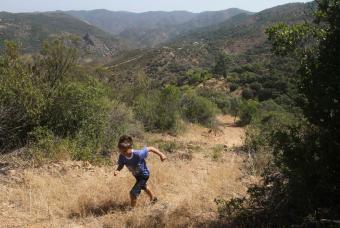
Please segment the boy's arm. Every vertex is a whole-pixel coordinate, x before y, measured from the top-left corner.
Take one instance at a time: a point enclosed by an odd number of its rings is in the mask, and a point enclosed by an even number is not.
[[[167,159],[167,157],[165,155],[156,148],[152,147],[147,147],[148,152],[151,152],[159,156],[162,162],[163,161]]]
[[[121,156],[119,156],[118,159],[117,164],[118,164],[117,168],[114,172],[114,176],[117,176],[122,169],[123,169],[124,165],[123,161],[122,160]]]
[[[124,165],[119,164],[117,168],[114,172],[114,176],[117,176],[122,169],[123,169]]]

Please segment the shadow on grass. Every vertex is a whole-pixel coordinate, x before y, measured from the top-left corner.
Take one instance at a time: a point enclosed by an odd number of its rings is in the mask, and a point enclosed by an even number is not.
[[[116,211],[119,212],[125,212],[129,210],[131,206],[127,203],[121,203],[110,200],[108,201],[104,202],[101,204],[99,204],[87,203],[81,206],[80,212],[72,212],[69,214],[69,218],[77,218],[90,216],[99,217]]]

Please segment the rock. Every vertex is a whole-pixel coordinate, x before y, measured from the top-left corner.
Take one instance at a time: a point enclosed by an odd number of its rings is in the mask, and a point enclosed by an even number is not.
[[[7,170],[5,174],[8,176],[14,176],[16,173],[16,171],[14,170]]]

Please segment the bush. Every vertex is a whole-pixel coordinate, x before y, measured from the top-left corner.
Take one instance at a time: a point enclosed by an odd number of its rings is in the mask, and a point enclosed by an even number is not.
[[[186,74],[185,80],[190,84],[188,85],[196,85],[204,81],[208,80],[212,78],[212,76],[209,72],[205,71],[197,70],[189,70]],[[181,85],[184,83],[180,83]]]
[[[231,97],[229,101],[229,108],[228,113],[234,117],[234,123],[236,120],[237,116],[239,116],[241,107],[242,101],[240,98],[236,97]]]
[[[233,83],[232,82],[229,86],[230,93],[231,92],[233,92],[237,90],[238,86],[237,84]]]
[[[258,102],[254,101],[247,101],[242,103],[240,110],[240,119],[238,123],[239,125],[243,126],[247,125],[252,121],[253,117],[257,114],[258,108]]]
[[[81,131],[85,131],[93,136],[98,140],[100,130],[104,128],[105,119],[109,108],[109,102],[103,89],[95,85],[73,82],[59,89],[55,98],[50,104],[45,117],[47,124],[53,131],[56,135],[64,137],[74,137]]]
[[[265,101],[271,99],[273,97],[273,93],[272,89],[264,88],[265,89],[261,89],[258,93],[258,97],[259,101]]]
[[[132,109],[128,107],[124,104],[117,101],[112,101],[110,104],[110,109],[107,115],[107,118],[105,123],[104,132],[104,136],[102,148],[104,150],[108,150],[111,148],[115,147],[118,140],[121,135],[130,135],[134,137],[140,137],[143,132],[143,127],[141,123],[136,120]]]
[[[242,92],[242,97],[247,100],[254,98],[254,92],[250,89],[244,89]]]
[[[261,84],[257,82],[252,82],[254,83],[251,83],[249,87],[251,88],[249,89],[253,89],[252,90],[257,92],[261,90],[262,86]]]
[[[17,46],[13,43],[7,43],[4,56],[0,56],[0,106],[1,112],[0,120],[1,124],[0,135],[0,150],[9,149],[22,146],[26,141],[27,135],[32,129],[38,125],[41,119],[41,116],[46,105],[46,98],[42,89],[42,85],[37,77],[31,73],[22,58],[20,58]]]
[[[28,147],[29,155],[32,160],[37,165],[41,165],[49,161],[53,161],[57,160],[66,159],[70,157],[70,148],[68,144],[68,140],[64,140],[60,138],[55,137],[52,131],[45,127],[38,127],[32,130],[29,134],[29,143]]]
[[[212,102],[216,104],[219,109],[225,114],[228,113],[228,112],[230,108],[230,98],[227,94],[220,92],[212,90],[210,90],[202,89],[198,91],[198,95],[202,96],[208,99]]]
[[[26,141],[29,132],[35,128],[43,124],[43,116],[46,112],[47,105],[54,97],[54,92],[63,82],[71,68],[75,66],[76,58],[75,51],[72,47],[67,47],[63,39],[56,39],[49,43],[46,43],[41,54],[34,57],[32,61],[28,61],[27,58],[21,57],[18,49],[18,45],[12,42],[6,42],[5,54],[0,57],[0,107],[6,115],[2,114],[2,121],[5,127],[2,131],[4,135],[0,135],[1,142],[0,149],[10,149],[14,147],[18,147],[23,146]],[[3,119],[6,116],[12,116],[16,118]]]
[[[57,40],[50,43],[46,43],[41,54],[29,62],[20,56],[14,43],[8,43],[6,53],[0,57],[0,150],[7,150],[25,145],[29,136],[29,150],[34,160],[57,159],[65,155],[74,159],[93,161],[99,159],[101,150],[108,150],[114,146],[120,134],[127,134],[138,135],[142,129],[134,117],[132,111],[124,105],[109,99],[108,92],[98,81],[91,76],[87,75],[87,71],[81,67],[75,67],[76,59],[75,50],[68,47],[63,40]],[[84,74],[79,77],[75,70]]]
[[[208,126],[213,126],[215,123],[215,116],[217,113],[217,107],[214,103],[207,99],[192,92],[188,92],[184,97],[182,100],[182,104],[181,104],[183,111],[184,117],[191,122],[195,123],[199,123]]]
[[[134,105],[134,109],[137,118],[143,123],[146,130],[151,131],[158,131],[156,130],[165,131],[169,130],[173,131],[177,131],[179,127],[180,119],[180,92],[178,88],[174,86],[169,86],[159,91],[152,91],[149,95],[145,96],[144,94],[138,97]]]
[[[246,130],[245,144],[244,145],[245,150],[249,152],[251,156],[249,163],[251,169],[253,173],[257,175],[261,174],[268,165],[273,162],[273,151],[271,139],[273,134],[280,129],[286,126],[292,126],[297,122],[297,118],[292,114],[285,111],[282,107],[278,105],[273,101],[269,100],[270,101],[263,102],[259,104],[259,110],[257,113],[252,119],[250,126]]]

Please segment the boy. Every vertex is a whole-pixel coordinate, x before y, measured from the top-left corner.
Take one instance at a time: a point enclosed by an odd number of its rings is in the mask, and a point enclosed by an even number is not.
[[[136,178],[136,182],[130,192],[131,206],[136,207],[137,199],[143,189],[148,195],[152,203],[155,203],[157,200],[153,193],[147,185],[147,182],[149,178],[150,173],[146,165],[145,159],[147,158],[149,152],[156,153],[160,158],[163,162],[167,157],[157,149],[153,147],[146,147],[141,150],[132,150],[133,143],[133,139],[129,136],[124,135],[120,137],[118,144],[119,151],[120,153],[118,161],[118,167],[113,176],[117,176],[124,166],[125,165],[134,176]]]

